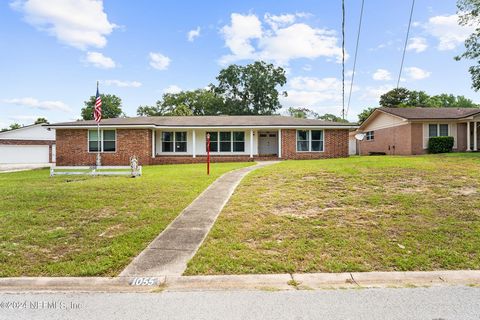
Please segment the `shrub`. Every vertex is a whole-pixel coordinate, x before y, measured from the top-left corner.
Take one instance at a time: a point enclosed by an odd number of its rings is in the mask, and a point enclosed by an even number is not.
[[[428,142],[428,152],[431,153],[444,153],[451,152],[453,148],[454,142],[454,138],[450,136],[441,136],[439,137],[431,137]]]

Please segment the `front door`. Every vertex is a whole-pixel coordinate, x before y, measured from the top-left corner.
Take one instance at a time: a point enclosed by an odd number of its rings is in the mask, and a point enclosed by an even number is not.
[[[278,145],[277,132],[259,132],[259,155],[276,155],[278,151]]]

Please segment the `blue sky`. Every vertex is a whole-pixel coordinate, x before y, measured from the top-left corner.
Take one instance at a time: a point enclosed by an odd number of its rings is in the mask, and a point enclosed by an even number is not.
[[[261,59],[280,65],[288,71],[288,82],[285,89],[290,95],[281,101],[284,106],[305,106],[322,113],[341,114],[341,82],[340,45],[341,9],[339,0],[313,1],[306,0],[288,1],[158,1],[36,0],[1,1],[0,9],[0,128],[15,122],[29,125],[36,117],[45,117],[52,122],[78,119],[85,100],[95,93],[95,83],[99,79],[101,92],[116,94],[123,99],[123,109],[128,116],[135,116],[138,105],[153,104],[166,92],[202,88],[213,82],[219,70],[230,63],[245,64]],[[479,103],[478,94],[471,89],[467,62],[456,62],[452,58],[463,50],[463,41],[471,30],[457,26],[455,0],[417,0],[401,86],[434,94],[446,92],[469,97]],[[366,0],[354,87],[348,118],[354,120],[363,108],[378,105],[378,96],[396,85],[411,1]],[[346,63],[348,81],[351,77],[355,42],[361,0],[347,0],[346,49],[349,56]]]

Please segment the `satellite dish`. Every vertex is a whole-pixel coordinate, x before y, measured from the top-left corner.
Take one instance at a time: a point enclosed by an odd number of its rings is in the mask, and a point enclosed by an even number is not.
[[[364,139],[366,135],[365,133],[359,133],[355,135],[355,139],[359,140],[360,141],[364,140]]]

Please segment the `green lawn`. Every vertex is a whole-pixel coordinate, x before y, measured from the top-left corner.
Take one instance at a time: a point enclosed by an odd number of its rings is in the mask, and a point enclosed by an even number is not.
[[[255,171],[243,181],[223,211],[202,247],[189,264],[186,274],[231,274],[254,273],[368,271],[463,269],[480,269],[480,153],[404,157],[387,156],[305,161],[287,161]]]
[[[94,275],[109,276],[117,275],[134,257],[213,181],[225,172],[253,164],[251,163],[229,163],[225,164],[212,164],[211,175],[207,177],[204,164],[155,166],[145,167],[141,178],[113,177],[59,176],[50,179],[48,170],[39,170],[0,174],[0,276],[90,276]]]

